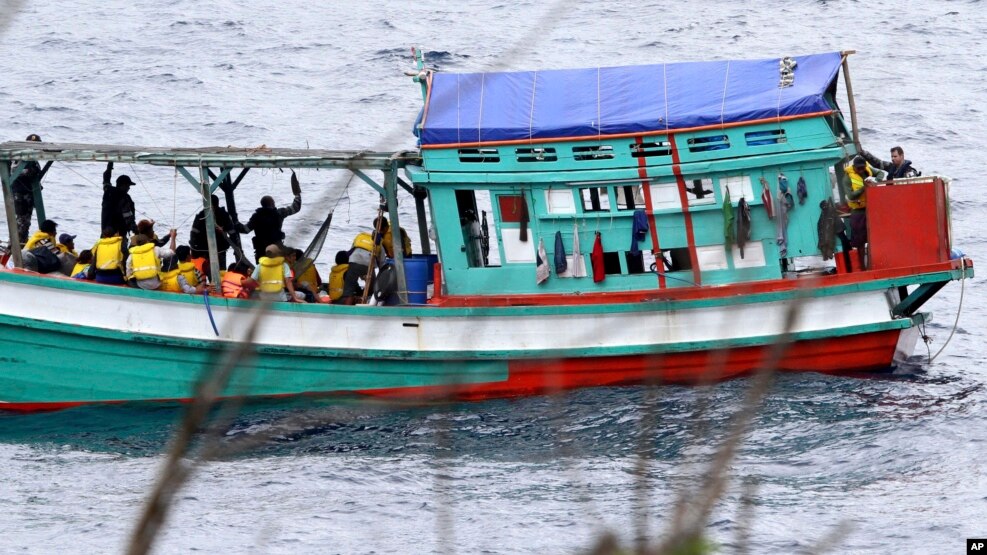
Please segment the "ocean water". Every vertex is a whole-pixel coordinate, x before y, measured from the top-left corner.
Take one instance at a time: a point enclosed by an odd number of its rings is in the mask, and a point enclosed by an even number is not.
[[[230,145],[395,150],[414,146],[410,130],[421,101],[419,88],[405,76],[412,44],[427,49],[429,64],[450,71],[553,68],[786,55],[852,49],[851,74],[865,147],[883,157],[897,144],[922,171],[952,176],[953,243],[977,261],[987,260],[983,226],[984,103],[987,98],[987,16],[982,2],[821,1],[572,3],[380,2],[367,4],[192,1],[158,2],[77,1],[0,3],[0,138],[18,140],[33,132],[53,141],[169,146]],[[256,440],[256,447],[200,468],[180,494],[157,545],[158,553],[561,553],[585,551],[605,531],[631,546],[635,538],[661,539],[679,494],[700,480],[743,397],[749,380],[736,380],[708,388],[614,388],[519,400],[404,408],[344,402],[292,402],[251,405],[238,416],[223,443]],[[841,530],[837,553],[962,553],[966,538],[987,536],[987,434],[982,277],[947,286],[927,307],[937,315],[928,329],[932,345],[920,344],[910,364],[888,376],[852,379],[805,375],[779,377],[730,468],[731,480],[707,527],[708,535],[725,553],[736,549],[744,487],[752,483],[751,553],[792,553],[806,550],[836,529]],[[2,553],[101,553],[122,551],[160,467],[181,407],[115,406],[27,416],[0,415],[0,547]],[[344,174],[303,171],[304,211],[286,224],[300,243],[332,207],[336,210],[326,252],[341,248],[373,218],[377,194],[354,182],[338,202],[325,194]],[[45,183],[47,212],[83,246],[97,238],[102,165],[62,164],[52,168]],[[141,215],[186,232],[195,208],[194,190],[170,170],[116,166],[139,182],[132,192]],[[290,201],[287,173],[253,171],[239,188],[239,212],[246,215],[263,193]],[[959,312],[958,326],[946,350],[931,364],[924,362],[946,342]],[[302,423],[284,430],[285,419]]]

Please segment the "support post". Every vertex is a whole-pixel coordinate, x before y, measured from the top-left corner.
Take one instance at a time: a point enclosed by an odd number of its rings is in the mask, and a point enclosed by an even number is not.
[[[401,304],[408,304],[408,293],[404,263],[403,246],[403,238],[400,231],[400,225],[397,206],[397,173],[398,167],[396,161],[392,161],[389,168],[384,171],[384,187],[386,195],[394,255],[395,267],[398,285],[398,295]]]
[[[851,130],[854,144],[857,150],[861,150],[855,105],[850,76],[848,62],[848,56],[856,52],[851,50],[842,52],[842,64],[847,92],[851,118]]]
[[[431,253],[430,242],[428,232],[428,224],[426,216],[425,199],[427,194],[425,190],[416,187],[414,195],[416,206],[419,232],[422,249],[422,253],[427,255]]]
[[[53,162],[49,160],[42,169],[32,185],[33,189],[34,204],[38,223],[42,222],[47,219],[45,212],[43,198],[41,183],[43,179]]]
[[[9,243],[15,267],[20,268],[23,266],[21,253],[21,249],[16,222],[16,216],[13,203],[12,179],[11,175],[10,164],[5,162],[0,164],[0,182],[2,182],[4,205],[10,237]]]
[[[202,167],[200,170],[200,180],[199,185],[206,221],[206,232],[210,264],[210,280],[214,290],[218,292],[220,285],[220,275],[219,260],[217,246],[217,241],[215,233],[216,220],[212,208],[209,172],[208,168]]]

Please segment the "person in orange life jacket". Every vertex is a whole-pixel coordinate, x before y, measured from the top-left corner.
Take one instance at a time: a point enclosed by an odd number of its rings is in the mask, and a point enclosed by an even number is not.
[[[245,299],[249,298],[254,288],[258,286],[257,282],[250,278],[251,270],[249,263],[245,260],[241,260],[230,265],[221,282],[221,290],[224,297]]]
[[[106,226],[102,231],[101,238],[92,249],[93,255],[93,266],[88,272],[97,283],[112,284],[118,285],[125,283],[123,276],[123,239],[113,226]]]
[[[130,255],[126,262],[127,277],[132,285],[145,290],[158,290],[161,285],[160,274],[162,266],[162,259],[173,257],[176,246],[177,231],[173,229],[170,232],[170,248],[156,247],[147,236],[137,234],[134,239],[135,246],[129,249]]]
[[[853,160],[852,164],[845,167],[841,185],[851,211],[850,220],[851,237],[850,242],[852,248],[858,249],[858,255],[860,259],[860,267],[864,269],[864,249],[867,243],[866,201],[866,187],[885,179],[886,173],[869,166],[864,158],[858,155]]]
[[[252,284],[256,283],[260,292],[259,297],[264,300],[295,302],[305,302],[296,296],[292,280],[291,268],[282,255],[281,249],[278,245],[272,244],[265,249],[265,255],[258,260],[258,265],[251,276]]]
[[[161,290],[191,294],[201,294],[208,286],[200,272],[191,261],[191,248],[185,244],[175,248],[175,255],[163,262],[161,277]]]
[[[890,180],[921,176],[921,172],[912,167],[911,161],[904,158],[904,154],[903,150],[900,146],[891,147],[891,162],[883,161],[870,153],[862,149],[861,154],[865,160],[874,167],[887,172],[887,179]]]
[[[388,221],[385,217],[380,216],[379,224],[382,236],[380,243],[383,247],[388,258],[394,258],[393,238],[391,229]],[[411,256],[412,252],[412,247],[410,239],[404,228],[400,228],[400,232],[402,240],[402,252],[405,257]],[[378,228],[378,220],[374,219],[373,226],[375,230]]]
[[[291,181],[291,186],[294,197],[293,203],[288,207],[277,208],[274,199],[270,196],[262,197],[260,206],[251,217],[247,224],[236,224],[236,230],[240,233],[254,232],[253,243],[255,254],[255,261],[259,262],[268,245],[281,245],[285,235],[282,230],[283,222],[285,218],[298,212],[301,207],[301,190],[296,174],[292,170]]]
[[[12,189],[19,243],[24,244],[28,239],[31,222],[35,207],[34,190],[35,181],[41,176],[41,166],[36,160],[27,163],[12,185]],[[29,142],[41,142],[41,138],[35,134],[31,134],[25,140]]]

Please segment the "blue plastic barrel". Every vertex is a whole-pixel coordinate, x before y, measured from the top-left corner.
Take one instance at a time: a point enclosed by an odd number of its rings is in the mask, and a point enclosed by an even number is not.
[[[438,254],[414,254],[409,258],[427,260],[427,270],[428,274],[427,279],[427,283],[430,284],[434,283],[434,267],[436,263],[438,263]]]
[[[425,304],[427,301],[427,288],[429,269],[429,262],[427,258],[408,257],[404,261],[405,275],[408,292],[408,302],[414,304]]]

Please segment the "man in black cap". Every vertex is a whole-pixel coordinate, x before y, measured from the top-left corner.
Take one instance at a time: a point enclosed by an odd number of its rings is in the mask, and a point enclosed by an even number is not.
[[[35,208],[34,189],[36,181],[40,178],[41,168],[38,162],[32,161],[26,163],[24,168],[14,182],[12,188],[18,235],[19,240],[22,245],[28,240],[32,217]],[[36,134],[31,134],[25,140],[31,142],[41,142],[41,138]]]
[[[215,234],[219,263],[221,268],[226,268],[226,251],[231,247],[228,234],[235,231],[234,225],[230,214],[220,205],[218,196],[212,194],[211,199],[216,228]],[[206,230],[206,217],[205,210],[201,210],[194,218],[190,232],[189,245],[193,258],[208,258],[209,254]]]
[[[259,262],[260,258],[265,255],[265,249],[270,245],[283,245],[284,235],[282,228],[283,222],[286,217],[298,212],[301,207],[301,191],[299,181],[292,170],[291,181],[291,186],[294,197],[293,203],[288,207],[277,208],[274,199],[270,196],[264,196],[261,200],[261,207],[257,209],[246,225],[238,224],[237,231],[244,233],[254,232],[253,243],[255,254],[255,261]]]
[[[111,227],[123,237],[125,245],[127,233],[136,232],[135,205],[129,194],[129,189],[135,183],[126,175],[122,175],[117,178],[115,188],[111,184],[113,162],[108,162],[107,167],[103,175],[104,192],[102,201],[101,228]]]
[[[72,235],[67,233],[63,233],[59,235],[57,245],[61,252],[73,255],[74,257],[78,257],[78,253],[75,251],[74,242],[76,235]]]

